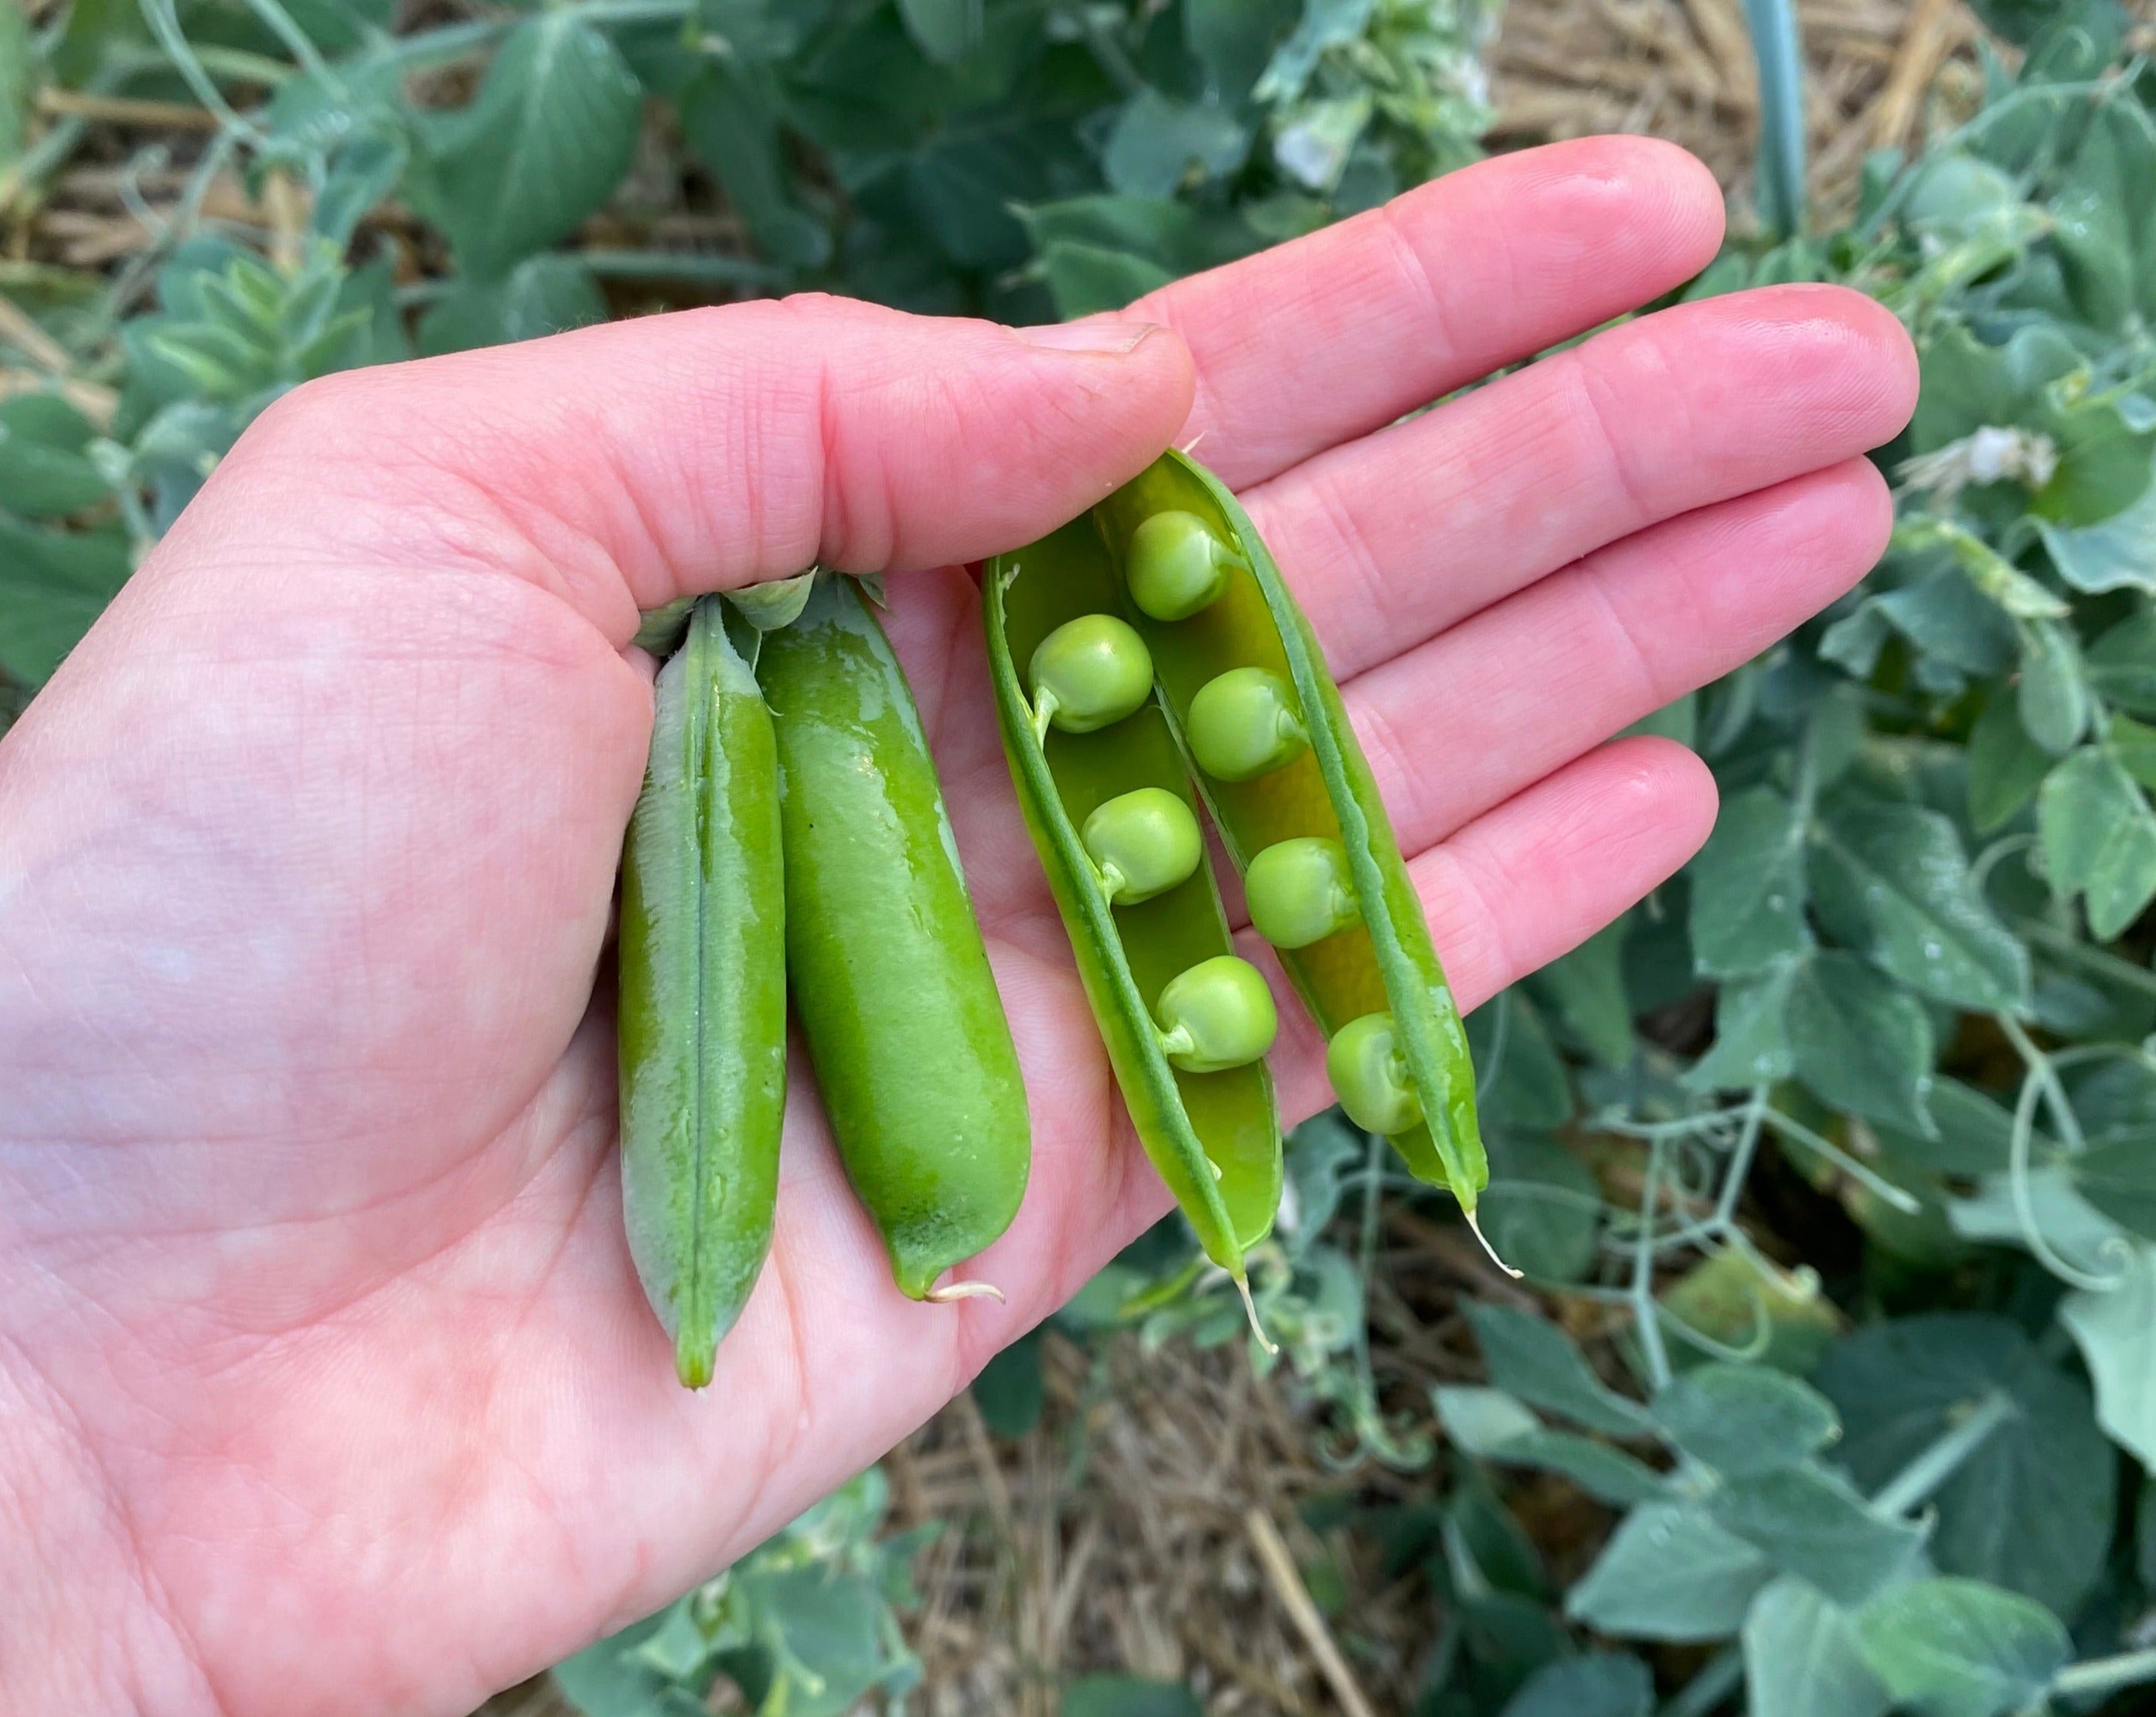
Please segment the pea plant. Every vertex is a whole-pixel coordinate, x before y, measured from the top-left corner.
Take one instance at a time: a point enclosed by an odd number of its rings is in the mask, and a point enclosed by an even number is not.
[[[1845,282],[1892,308],[1918,344],[1922,398],[1908,432],[1876,456],[1897,495],[1892,545],[1857,593],[1763,657],[1644,724],[1693,747],[1716,770],[1724,810],[1707,850],[1649,902],[1471,1018],[1492,1172],[1484,1226],[1534,1287],[1468,1312],[1481,1383],[1414,1386],[1373,1325],[1389,1216],[1430,1200],[1336,1113],[1298,1130],[1280,1228],[1250,1262],[1277,1372],[1320,1410],[1332,1460],[1429,1474],[1430,1504],[1383,1526],[1390,1556],[1440,1594],[1418,1710],[1430,1717],[1751,1709],[1760,1717],[1988,1716],[2129,1704],[2156,1671],[2156,79],[2112,0],[1985,0],[1983,105],[1916,158],[1875,157],[1846,229],[1804,230],[1798,88],[1784,8],[1754,0],[1768,117],[1758,200],[1768,231],[1738,238],[1686,296],[1794,279]],[[1084,313],[1323,224],[1472,157],[1486,116],[1476,0],[594,0],[393,9],[382,0],[82,0],[0,8],[0,215],[23,233],[97,148],[145,238],[116,263],[69,268],[18,242],[0,265],[0,722],[37,688],[259,409],[327,371],[514,339],[652,307],[807,287],[1019,321]],[[757,1709],[800,1714],[902,1699],[916,1673],[897,1627],[911,1540],[885,1539],[873,1474],[671,1608],[562,1668],[564,1692],[598,1717],[697,1709],[721,1680]],[[1169,1226],[1130,1249],[1060,1316],[1065,1329],[1226,1344],[1247,1339],[1233,1288]],[[1581,1559],[1530,1538],[1507,1500],[1553,1473],[1609,1512],[1608,1534]],[[116,159],[98,113],[185,106],[200,123]],[[1023,1344],[983,1380],[983,1412],[1023,1430],[1033,1349]]]

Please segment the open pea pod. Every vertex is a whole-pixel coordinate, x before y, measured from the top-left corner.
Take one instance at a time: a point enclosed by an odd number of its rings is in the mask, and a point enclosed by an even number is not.
[[[1122,613],[1148,646],[1161,700],[1230,856],[1244,876],[1256,928],[1277,946],[1284,968],[1329,1041],[1328,1073],[1352,1119],[1389,1137],[1418,1180],[1450,1189],[1471,1219],[1487,1177],[1465,1027],[1430,939],[1421,904],[1316,637],[1248,517],[1225,486],[1188,457],[1173,450],[1093,508],[1089,522],[1122,584]]]
[[[1260,1056],[1210,1072],[1175,1065],[1157,1020],[1173,1011],[1176,983],[1232,954],[1232,940],[1215,882],[1197,835],[1194,789],[1165,712],[1138,681],[1139,702],[1085,732],[1068,731],[1037,717],[1020,671],[1053,632],[1123,609],[1119,573],[1091,518],[1081,518],[1038,542],[991,562],[983,589],[987,641],[999,722],[1019,799],[1075,953],[1078,968],[1140,1139],[1196,1231],[1206,1253],[1241,1283],[1244,1253],[1268,1233],[1281,1195],[1283,1151],[1270,1077]],[[1194,867],[1165,887],[1126,887],[1113,902],[1086,835],[1101,846],[1103,809],[1111,824],[1119,808],[1188,825],[1186,861]],[[1270,1041],[1270,1001],[1262,1000]]]

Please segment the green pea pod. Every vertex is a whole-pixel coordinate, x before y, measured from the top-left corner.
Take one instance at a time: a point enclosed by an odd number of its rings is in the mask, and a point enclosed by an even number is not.
[[[757,670],[777,733],[788,902],[786,951],[793,995],[837,1144],[853,1184],[886,1243],[897,1285],[912,1298],[950,1298],[993,1290],[974,1283],[935,1288],[943,1271],[983,1250],[1007,1228],[1021,1201],[1030,1159],[1027,1104],[1018,1058],[967,891],[924,731],[899,663],[852,578],[820,576],[798,619],[764,635]]]
[[[987,643],[999,724],[1019,801],[1076,956],[1077,966],[1139,1138],[1212,1259],[1242,1283],[1245,1252],[1268,1233],[1281,1197],[1282,1144],[1270,1075],[1261,1058],[1220,1071],[1194,1072],[1171,1063],[1158,1015],[1163,995],[1178,979],[1232,951],[1231,937],[1211,869],[1194,841],[1194,866],[1173,887],[1111,902],[1101,868],[1110,851],[1084,838],[1103,805],[1160,803],[1131,798],[1151,789],[1197,813],[1194,790],[1163,708],[1151,697],[1114,722],[1074,732],[1039,718],[1019,671],[1066,624],[1122,607],[1116,574],[1091,519],[1081,519],[1025,549],[998,557],[988,565],[983,594]],[[1039,678],[1058,671],[1052,658],[1032,668]],[[1117,681],[1121,666],[1111,663],[1102,679]],[[1170,849],[1180,843],[1172,833],[1157,843]]]
[[[696,604],[682,645],[659,671],[649,763],[625,841],[619,936],[618,1017],[624,1202],[629,1244],[649,1300],[675,1344],[677,1374],[696,1388],[710,1381],[716,1346],[747,1299],[771,1242],[786,1089],[784,907],[777,757],[772,721],[752,676],[729,639],[718,598]]]
[[[1389,1134],[1416,1178],[1450,1190],[1471,1219],[1488,1174],[1476,1114],[1475,1080],[1462,1021],[1429,935],[1425,915],[1315,635],[1248,517],[1226,486],[1188,457],[1172,450],[1092,510],[1099,549],[1126,580],[1124,612],[1150,650],[1162,698],[1229,855],[1240,872],[1280,843],[1314,839],[1338,845],[1353,897],[1352,921],[1301,946],[1278,949],[1284,968],[1328,1039],[1368,1015],[1390,1014],[1390,1034],[1376,1041],[1402,1077],[1359,1106],[1394,1123],[1419,1111],[1421,1118]],[[1132,599],[1133,588],[1154,609],[1175,618],[1158,619]],[[1281,866],[1322,876],[1322,865]],[[1368,1065],[1368,1053],[1342,1060]]]

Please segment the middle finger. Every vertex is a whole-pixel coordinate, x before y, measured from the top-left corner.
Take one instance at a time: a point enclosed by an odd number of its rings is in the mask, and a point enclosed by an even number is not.
[[[1598,548],[1661,521],[1835,464],[1887,440],[1905,421],[1914,400],[1915,367],[1907,337],[1892,315],[1861,295],[1839,287],[1798,285],[1686,304],[1618,327],[1428,414],[1315,457],[1241,497],[1322,637],[1335,672],[1343,681]]]

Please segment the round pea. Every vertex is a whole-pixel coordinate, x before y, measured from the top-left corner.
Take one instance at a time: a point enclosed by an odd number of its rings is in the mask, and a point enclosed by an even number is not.
[[[1125,718],[1139,707],[1150,694],[1153,679],[1152,662],[1143,640],[1127,623],[1106,614],[1093,614],[1070,620],[1051,631],[1034,650],[1029,670],[1037,717],[1067,733],[1088,733]]]
[[[1327,1072],[1335,1093],[1351,1121],[1364,1130],[1389,1136],[1407,1131],[1423,1119],[1423,1108],[1398,1048],[1393,1015],[1381,1010],[1352,1021],[1336,1033],[1327,1048]]]
[[[1231,782],[1246,781],[1270,772],[1297,756],[1310,743],[1288,684],[1277,675],[1260,667],[1248,666],[1231,670],[1205,683],[1193,697],[1185,726],[1188,743],[1199,765],[1214,779]]]
[[[1269,987],[1254,967],[1234,955],[1218,955],[1197,963],[1169,980],[1156,1004],[1163,1051],[1173,1066],[1194,1072],[1219,1072],[1256,1061],[1270,1047],[1277,1031],[1277,1015]]]
[[[1102,802],[1085,821],[1081,840],[1101,874],[1104,891],[1112,902],[1132,904],[1148,900],[1180,884],[1195,872],[1203,854],[1203,837],[1188,805],[1175,793],[1159,787],[1142,787]]]
[[[1189,618],[1211,604],[1225,589],[1228,568],[1242,563],[1241,558],[1195,514],[1172,509],[1148,517],[1132,532],[1127,552],[1126,575],[1132,598],[1141,611],[1158,621],[1171,622]]]
[[[1273,946],[1292,950],[1307,946],[1358,923],[1360,917],[1345,849],[1340,842],[1322,837],[1300,837],[1278,842],[1262,850],[1251,860],[1244,882],[1253,926]]]

